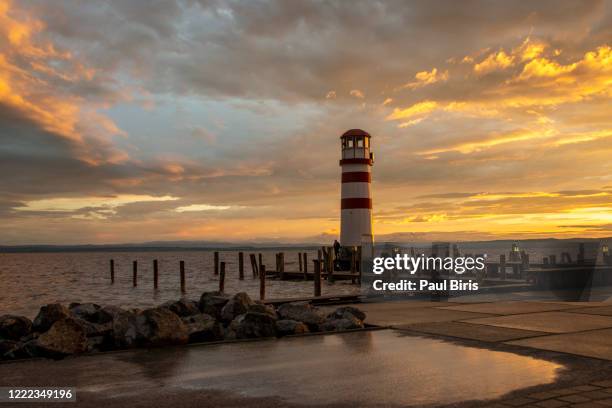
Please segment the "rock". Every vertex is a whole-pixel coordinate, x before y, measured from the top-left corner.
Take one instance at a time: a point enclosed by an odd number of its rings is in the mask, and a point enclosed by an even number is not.
[[[114,317],[128,312],[120,307],[114,306],[105,306],[97,310],[95,314],[91,317],[91,321],[95,323],[102,324],[112,322]]]
[[[339,319],[333,318],[326,320],[320,327],[320,331],[342,331],[354,329],[359,329],[364,327],[363,321],[360,320],[351,314],[348,314],[344,317]]]
[[[82,325],[86,332],[87,337],[106,336],[110,335],[112,332],[112,322],[102,323],[93,323],[83,319],[75,318],[78,323]]]
[[[48,331],[55,322],[69,318],[71,315],[69,309],[58,303],[53,304],[49,304],[42,307],[33,322],[32,329],[37,332],[42,333]]]
[[[328,315],[328,319],[339,319],[346,318],[350,319],[350,316],[352,316],[363,322],[366,318],[366,314],[364,312],[357,308],[349,306],[345,306],[338,308],[333,312]]]
[[[268,314],[264,313],[247,312],[247,313],[239,315],[230,323],[230,330],[235,333],[235,338],[240,339],[267,337],[272,337],[276,336],[276,320]]]
[[[293,320],[289,320],[285,319],[286,320],[278,320],[276,323],[276,328],[278,336],[292,335],[308,333],[309,331],[308,326],[301,322]]]
[[[161,306],[168,309],[180,317],[192,316],[200,313],[199,307],[199,303],[195,301],[185,299],[181,299],[177,301],[170,301],[165,303]]]
[[[270,315],[272,318],[277,319],[278,317],[277,313],[272,305],[268,305],[258,302],[256,302],[252,305],[248,306],[247,312],[251,312],[256,313],[261,313]]]
[[[325,320],[324,316],[315,308],[307,302],[294,302],[292,303],[285,303],[278,307],[277,312],[281,319],[290,320],[294,320],[302,322],[309,326],[310,329],[316,330],[320,324],[324,322]]]
[[[0,318],[0,339],[14,340],[18,340],[22,337],[26,336],[31,332],[32,328],[32,322],[27,318],[22,316],[12,315],[2,315]]]
[[[99,315],[98,311],[101,309],[101,306],[93,303],[86,303],[82,304],[78,303],[73,303],[69,305],[69,309],[73,316],[86,321],[94,323],[98,323]]]
[[[216,291],[211,292],[204,292],[201,296],[199,306],[201,313],[207,314],[219,319],[221,318],[221,310],[228,302],[230,298],[226,295]]]
[[[143,311],[141,316],[145,317],[146,321],[145,324],[149,327],[146,331],[145,345],[150,346],[160,346],[167,345],[186,344],[189,339],[188,327],[186,326],[177,315],[165,308],[155,308]]]
[[[246,313],[249,307],[255,304],[247,294],[243,292],[241,292],[234,295],[223,307],[221,311],[221,320],[226,322],[230,322],[237,316]]]
[[[198,314],[182,318],[183,323],[186,325],[189,337],[189,342],[201,342],[219,340],[223,338],[223,326],[212,316],[205,314]]]
[[[87,339],[85,330],[82,325],[78,323],[76,319],[72,318],[64,318],[66,319],[56,321],[49,330],[42,334],[37,338],[25,344],[25,347],[29,355],[36,356],[56,358],[68,355],[82,353],[87,351]]]
[[[119,348],[126,348],[135,347],[139,341],[143,343],[147,335],[146,330],[145,318],[141,316],[119,308],[104,308],[105,312],[112,314],[111,327],[111,336],[114,347]]]
[[[5,339],[0,339],[0,360],[4,359],[8,359],[8,357],[3,357],[19,346],[20,343],[17,341]]]

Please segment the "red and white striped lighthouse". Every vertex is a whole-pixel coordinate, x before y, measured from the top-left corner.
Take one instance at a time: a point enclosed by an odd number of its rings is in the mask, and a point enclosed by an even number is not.
[[[341,198],[341,222],[340,245],[345,246],[361,246],[363,240],[373,241],[372,230],[372,202],[370,185],[371,181],[371,167],[373,163],[373,154],[371,153],[370,134],[360,129],[352,129],[345,132],[341,137],[342,154],[340,164],[342,171]]]

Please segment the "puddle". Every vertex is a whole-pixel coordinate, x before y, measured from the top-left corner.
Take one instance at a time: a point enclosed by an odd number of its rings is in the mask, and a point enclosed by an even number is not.
[[[473,399],[495,398],[517,389],[553,382],[561,365],[531,357],[458,345],[434,339],[406,336],[391,330],[295,338],[276,341],[232,344],[184,349],[186,353],[161,372],[152,367],[151,375],[155,378],[165,377],[164,385],[188,389],[214,389],[232,391],[248,397],[278,396],[290,402],[306,404],[352,402],[359,405],[378,404],[441,404]]]
[[[219,390],[245,397],[277,397],[289,402],[309,405],[342,403],[352,405],[382,405],[445,404],[467,400],[496,398],[517,389],[553,382],[562,365],[526,356],[465,346],[434,339],[410,336],[391,330],[378,330],[331,335],[299,337],[274,340],[111,353],[56,361],[42,361],[0,365],[0,376],[6,384],[23,385],[39,384],[76,386],[78,393],[85,393],[95,400],[124,397],[135,402],[154,394],[169,398],[188,398],[201,390]]]

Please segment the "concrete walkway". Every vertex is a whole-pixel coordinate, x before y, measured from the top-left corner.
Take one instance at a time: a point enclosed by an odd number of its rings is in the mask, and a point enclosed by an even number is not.
[[[364,303],[356,305],[367,313],[367,323],[412,332],[493,343],[502,343],[602,359],[612,361],[612,304],[603,302],[538,302],[530,301],[471,303],[464,304],[421,301],[395,301],[378,303]]]

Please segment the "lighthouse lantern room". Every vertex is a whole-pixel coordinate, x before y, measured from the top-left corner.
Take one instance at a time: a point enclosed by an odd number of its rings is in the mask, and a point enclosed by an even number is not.
[[[340,165],[342,169],[341,188],[341,223],[340,244],[344,247],[352,247],[361,246],[363,241],[372,242],[372,218],[371,177],[371,168],[373,164],[373,154],[371,150],[371,135],[360,129],[350,129],[340,137],[342,150]]]

